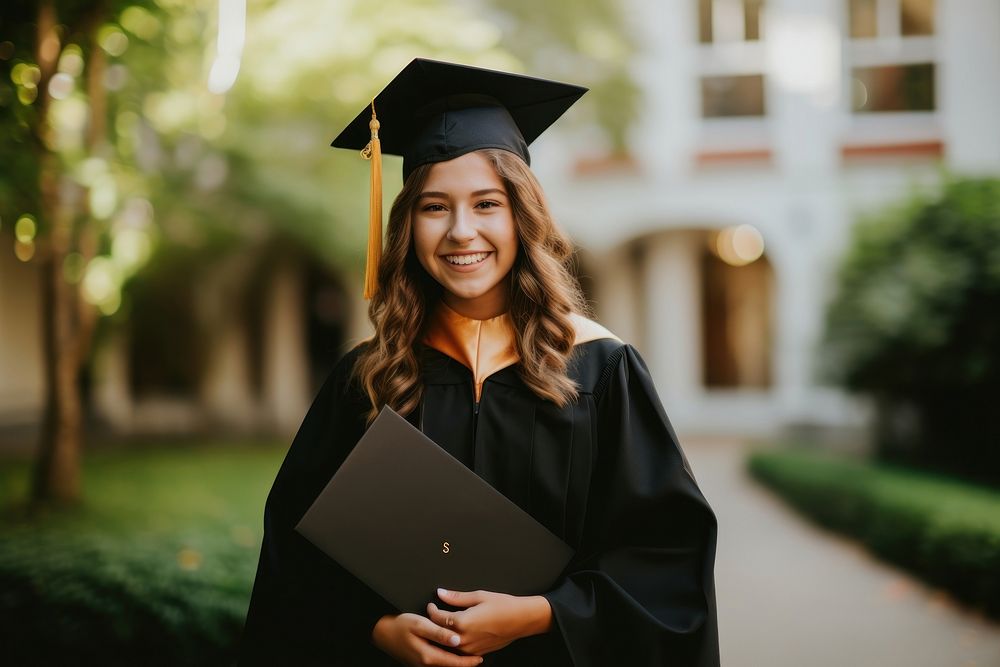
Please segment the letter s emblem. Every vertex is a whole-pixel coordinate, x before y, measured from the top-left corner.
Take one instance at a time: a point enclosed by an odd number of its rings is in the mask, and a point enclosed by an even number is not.
[[[444,542],[443,545],[442,552],[446,554],[450,552],[450,545],[448,542]]]

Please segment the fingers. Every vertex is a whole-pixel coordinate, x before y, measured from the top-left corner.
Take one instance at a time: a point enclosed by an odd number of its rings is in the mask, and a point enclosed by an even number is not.
[[[421,651],[421,662],[425,665],[432,665],[446,667],[476,667],[483,662],[483,658],[479,656],[466,656],[456,655],[443,650],[432,645],[428,644],[425,650]]]
[[[481,590],[471,591],[451,591],[438,587],[437,592],[441,600],[453,606],[457,606],[468,607],[482,602],[485,596],[485,592]]]
[[[461,640],[459,635],[455,632],[445,627],[444,628],[427,618],[419,617],[419,621],[415,625],[413,629],[414,634],[442,645],[454,647],[458,646]]]
[[[429,665],[438,665],[444,667],[475,667],[483,663],[483,658],[476,655],[455,655],[429,643],[425,643],[418,651],[422,664]],[[413,629],[413,633],[419,637],[440,644],[455,647],[460,643],[460,635],[438,626],[428,619],[423,617],[419,617],[418,621]]]
[[[428,617],[437,625],[451,630],[455,632],[461,632],[462,628],[460,626],[461,612],[449,612],[442,610],[433,603],[428,603]]]

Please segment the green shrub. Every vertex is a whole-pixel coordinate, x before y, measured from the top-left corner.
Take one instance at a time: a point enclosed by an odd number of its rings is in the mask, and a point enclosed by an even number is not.
[[[1000,395],[1000,251],[1000,180],[947,178],[939,194],[918,195],[858,223],[838,276],[836,294],[827,312],[823,351],[827,376],[853,390],[874,395],[878,409],[877,440],[882,459],[951,470],[1000,483],[1000,420],[993,418],[995,397]]]
[[[1000,615],[1000,492],[961,481],[900,468],[845,460],[810,452],[768,451],[752,454],[748,468],[755,477],[776,491],[793,505],[825,526],[860,539],[881,557],[905,567],[932,583],[948,589],[961,599],[994,615]]]
[[[16,493],[26,488],[27,466],[6,466],[0,474],[0,501],[6,509],[0,527],[0,633],[6,664],[26,665],[81,664],[124,665],[222,665],[232,663],[243,623],[260,548],[263,502],[283,452],[276,447],[174,448],[149,451],[89,454],[83,471],[87,505],[76,510],[30,518],[10,508]]]

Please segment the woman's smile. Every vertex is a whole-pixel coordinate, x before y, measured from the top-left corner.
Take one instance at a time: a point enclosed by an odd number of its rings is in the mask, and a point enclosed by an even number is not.
[[[469,253],[460,253],[445,255],[443,258],[450,268],[458,272],[471,272],[476,270],[482,266],[489,256],[493,254],[492,250],[483,252]]]

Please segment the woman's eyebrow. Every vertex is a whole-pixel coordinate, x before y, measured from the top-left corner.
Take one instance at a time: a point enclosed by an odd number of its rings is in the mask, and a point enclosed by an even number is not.
[[[436,191],[425,191],[420,194],[418,198],[441,198],[446,199],[450,198],[450,194]],[[506,196],[506,192],[500,189],[493,188],[474,191],[471,196],[476,197],[494,193]]]

